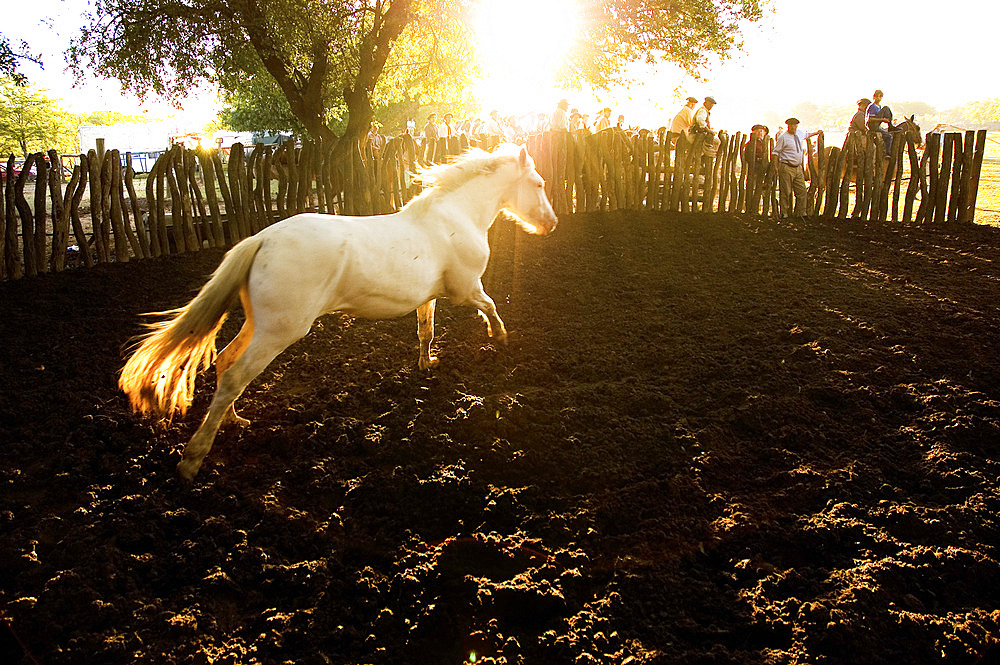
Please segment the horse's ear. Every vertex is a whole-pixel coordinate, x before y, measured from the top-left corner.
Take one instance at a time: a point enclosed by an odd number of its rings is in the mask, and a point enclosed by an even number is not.
[[[915,116],[915,114],[911,114],[910,118],[909,119],[910,122],[914,122]]]
[[[527,167],[528,163],[528,154],[525,147],[522,147],[520,151],[519,158],[519,164],[521,168]]]

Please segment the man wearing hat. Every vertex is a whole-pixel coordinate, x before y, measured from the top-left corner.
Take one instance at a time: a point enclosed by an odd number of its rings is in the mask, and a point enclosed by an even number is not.
[[[686,134],[689,130],[693,123],[695,112],[695,107],[699,101],[694,97],[688,97],[685,104],[678,112],[673,119],[670,128],[670,133],[673,135]]]
[[[851,119],[849,126],[849,131],[854,131],[867,132],[866,117],[866,111],[871,102],[872,101],[866,98],[862,98],[857,101],[858,110]]]
[[[809,134],[799,128],[799,119],[792,117],[786,119],[787,131],[777,136],[772,154],[778,157],[778,174],[781,211],[782,218],[791,217],[793,191],[795,197],[794,216],[799,217],[805,216],[806,188],[803,169],[805,140],[822,133],[822,129]]]
[[[598,115],[598,119],[595,124],[594,133],[597,133],[605,129],[609,129],[611,125],[610,120],[612,109],[607,107],[606,107],[600,111]]]
[[[753,172],[754,176],[762,180],[770,161],[768,153],[767,142],[769,131],[769,127],[761,124],[756,124],[751,127],[750,137],[745,148],[745,156],[748,162],[754,163]]]
[[[549,121],[549,128],[554,131],[563,131],[569,129],[568,123],[569,121],[568,111],[569,105],[567,99],[561,99],[557,104],[557,108],[552,114]]]
[[[715,155],[720,144],[720,140],[715,131],[711,128],[710,117],[712,108],[716,105],[715,97],[709,96],[704,99],[703,106],[696,111],[692,125],[692,131],[700,133],[706,133],[711,135],[711,140],[706,142],[703,155],[711,157]]]

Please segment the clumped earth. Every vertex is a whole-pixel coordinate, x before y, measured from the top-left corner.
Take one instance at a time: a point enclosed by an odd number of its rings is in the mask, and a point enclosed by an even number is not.
[[[789,223],[741,218],[623,212],[564,217],[554,235],[538,239],[498,223],[486,283],[512,333],[507,347],[495,348],[472,310],[442,303],[438,311],[438,371],[418,371],[415,317],[375,322],[327,316],[262,374],[238,403],[251,428],[223,430],[194,485],[180,483],[173,469],[207,404],[215,376],[207,371],[191,414],[164,427],[132,415],[115,384],[125,342],[140,331],[141,313],[184,305],[221,259],[218,251],[75,271],[0,284],[0,609],[0,663],[505,663],[509,664],[676,663],[996,663],[1000,655],[1000,232],[986,227],[922,229],[811,220]],[[233,336],[242,316],[235,309],[222,337]]]

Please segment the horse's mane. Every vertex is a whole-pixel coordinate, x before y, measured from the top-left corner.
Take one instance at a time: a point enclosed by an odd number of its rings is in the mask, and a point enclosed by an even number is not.
[[[476,148],[471,148],[460,156],[457,161],[445,164],[426,167],[415,174],[414,181],[422,183],[427,188],[404,207],[427,206],[439,195],[454,191],[475,177],[492,174],[505,165],[517,164],[519,146],[499,146],[493,153]]]

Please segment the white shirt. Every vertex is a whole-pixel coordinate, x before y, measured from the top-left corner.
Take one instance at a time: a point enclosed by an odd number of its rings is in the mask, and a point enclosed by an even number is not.
[[[777,136],[772,154],[777,155],[780,162],[794,166],[802,166],[804,159],[804,150],[808,133],[804,130],[799,128],[793,133],[787,131]]]
[[[672,121],[670,131],[677,134],[687,133],[693,122],[695,111],[691,107],[684,105],[676,115]]]
[[[564,130],[568,129],[568,115],[566,110],[558,107],[553,113],[550,120],[550,130]]]
[[[692,124],[703,129],[711,130],[710,119],[710,111],[704,106],[697,109],[694,115],[693,123]]]

